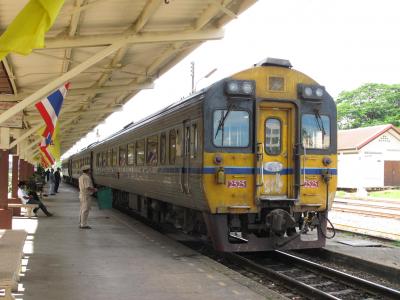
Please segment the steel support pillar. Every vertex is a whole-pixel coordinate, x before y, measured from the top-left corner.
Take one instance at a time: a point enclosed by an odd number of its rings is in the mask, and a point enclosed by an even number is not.
[[[0,229],[12,229],[12,210],[8,210],[8,167],[9,161],[8,163],[8,158],[9,150],[0,150]]]

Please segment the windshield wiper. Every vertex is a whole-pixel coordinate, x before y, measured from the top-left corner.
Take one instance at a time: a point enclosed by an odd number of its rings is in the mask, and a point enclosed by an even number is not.
[[[320,115],[318,110],[315,110],[314,113],[317,123],[318,127],[322,132],[322,135],[325,136],[326,134],[325,127],[324,129],[323,121]]]
[[[219,132],[223,127],[226,119],[228,115],[232,109],[232,105],[231,104],[228,108],[228,110],[226,112],[221,118],[219,122],[219,123],[214,139],[216,138]]]

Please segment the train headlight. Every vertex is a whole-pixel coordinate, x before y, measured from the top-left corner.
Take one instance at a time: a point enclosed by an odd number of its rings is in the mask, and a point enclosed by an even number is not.
[[[300,97],[304,99],[315,100],[322,100],[324,97],[326,93],[325,89],[323,86],[313,85],[309,85],[299,84],[298,87],[298,93]]]
[[[238,94],[239,92],[239,85],[238,81],[231,81],[227,83],[227,85],[226,89],[227,93],[232,94]]]
[[[323,97],[324,93],[324,90],[322,88],[318,87],[319,88],[316,88],[315,92],[316,96],[321,97]]]
[[[312,88],[310,87],[305,87],[304,90],[304,95],[308,97],[312,97],[313,93]]]
[[[230,96],[238,96],[236,97],[244,96],[248,96],[253,97],[255,94],[255,83],[254,81],[244,80],[230,80],[225,83],[225,93]]]

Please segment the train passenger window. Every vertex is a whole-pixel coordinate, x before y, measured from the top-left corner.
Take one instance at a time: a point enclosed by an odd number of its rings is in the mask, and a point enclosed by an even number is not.
[[[126,164],[127,149],[127,145],[123,146],[120,146],[119,149],[119,165],[121,166],[125,166]]]
[[[328,149],[330,145],[330,120],[328,116],[322,115],[322,116],[317,113],[315,114],[304,114],[302,117],[302,129],[301,131],[303,148],[304,147],[307,149]]]
[[[177,129],[176,132],[176,157],[182,157],[182,151],[183,153],[182,149],[183,151],[182,141],[181,130]]]
[[[107,166],[107,152],[103,152],[102,155],[102,163],[103,161],[102,166],[105,167]]]
[[[214,110],[213,123],[214,121],[213,130],[213,142],[215,146],[220,147],[247,147],[249,144],[249,128],[250,130],[249,113],[246,111],[218,110]]]
[[[108,167],[112,166],[112,150],[110,149],[108,150],[107,159],[107,165]]]
[[[176,133],[175,129],[171,130],[170,129],[169,136],[169,163],[171,164],[175,164],[176,156]]]
[[[190,147],[190,127],[185,127],[184,145],[184,157],[189,157]]]
[[[265,152],[269,155],[279,155],[281,152],[281,122],[279,119],[275,118],[268,118],[265,123]]]
[[[166,135],[165,133],[161,133],[160,138],[160,162],[163,166],[166,162]]]
[[[118,165],[117,158],[118,157],[117,152],[118,151],[117,148],[113,148],[112,151],[112,166],[116,166]]]
[[[157,165],[158,157],[158,136],[154,136],[147,138],[147,148],[146,163],[150,165]]]
[[[144,155],[144,148],[145,142],[144,144],[144,139],[136,142],[136,161],[137,165],[143,165],[144,163],[145,158]]]
[[[133,165],[134,163],[135,152],[135,148],[134,143],[130,143],[129,145],[128,143],[128,156],[127,161],[128,165]]]
[[[192,124],[191,129],[191,137],[192,137],[190,142],[191,144],[190,154],[191,158],[195,158],[197,156],[198,148],[198,133],[197,124]]]

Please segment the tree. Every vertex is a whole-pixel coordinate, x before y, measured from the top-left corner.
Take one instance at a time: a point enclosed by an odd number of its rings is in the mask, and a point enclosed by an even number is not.
[[[362,86],[352,91],[345,91],[339,94],[336,102],[338,113],[338,125],[340,129],[347,129],[386,124],[391,124],[395,126],[400,126],[400,84],[392,85],[369,83]]]

